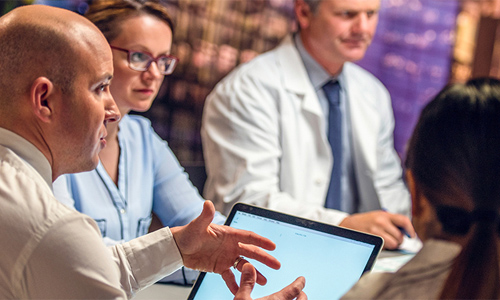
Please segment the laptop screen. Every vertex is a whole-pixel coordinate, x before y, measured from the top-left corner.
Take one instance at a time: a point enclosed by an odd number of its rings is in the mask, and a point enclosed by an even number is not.
[[[268,282],[264,287],[256,284],[251,298],[257,298],[269,295],[280,290],[291,283],[299,276],[304,276],[306,280],[305,292],[309,299],[338,299],[356,283],[364,272],[370,269],[383,244],[382,238],[334,226],[308,220],[244,204],[237,204],[233,209],[226,223],[232,227],[252,231],[273,241],[276,245],[276,250],[269,252],[281,262],[281,269],[273,270],[254,260],[248,260],[267,278]],[[201,273],[188,299],[230,299],[234,298],[219,274]],[[238,285],[240,279],[239,272],[233,269]]]

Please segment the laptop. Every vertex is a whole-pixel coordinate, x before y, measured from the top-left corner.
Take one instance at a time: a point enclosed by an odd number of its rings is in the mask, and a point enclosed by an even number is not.
[[[267,283],[264,287],[256,284],[252,294],[254,299],[275,293],[291,283],[299,276],[304,276],[306,280],[304,291],[310,299],[338,299],[344,294],[358,281],[362,274],[370,270],[383,245],[383,241],[381,237],[318,222],[258,207],[242,203],[236,203],[233,207],[226,221],[225,225],[240,229],[252,231],[273,241],[276,245],[276,250],[268,252],[280,261],[282,267],[278,270],[274,270],[254,260],[248,259],[267,279]],[[230,300],[234,297],[219,274],[202,272],[195,283],[187,300]],[[233,269],[238,285],[240,281],[240,272]]]

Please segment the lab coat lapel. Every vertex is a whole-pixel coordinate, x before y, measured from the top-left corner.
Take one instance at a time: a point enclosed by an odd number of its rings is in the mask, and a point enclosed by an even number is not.
[[[374,97],[361,86],[355,86],[351,83],[358,82],[355,78],[350,78],[349,63],[344,64],[344,70],[343,74],[344,78],[343,82],[346,87],[347,97],[349,100],[349,106],[353,138],[353,145],[356,165],[364,170],[364,172],[369,171],[371,176],[375,170],[377,162],[376,160],[377,138],[380,125],[380,121]],[[359,161],[364,159],[364,162]]]
[[[299,53],[296,48],[292,40],[292,36],[290,34],[282,43],[277,52],[278,61],[283,70],[283,74],[284,86],[286,90],[290,95],[290,101],[300,101],[299,106],[304,117],[311,131],[307,132],[314,132],[315,147],[317,147],[317,155],[326,159],[328,165],[333,164],[332,155],[326,133],[326,120],[315,90],[311,83],[304,65]]]
[[[278,50],[278,59],[283,71],[283,77],[285,89],[290,93],[295,95],[295,98],[302,100],[301,107],[302,109],[318,117],[322,118],[323,114],[322,110],[314,89],[311,84],[302,60],[292,41],[292,37],[290,35],[285,38]]]

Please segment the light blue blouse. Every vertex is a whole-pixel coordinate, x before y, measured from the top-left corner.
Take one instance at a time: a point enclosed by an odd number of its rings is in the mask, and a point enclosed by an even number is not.
[[[57,199],[67,205],[73,206],[79,211],[92,217],[97,223],[104,237],[118,242],[127,241],[139,236],[146,234],[150,225],[152,211],[158,216],[164,226],[178,226],[187,224],[201,213],[204,200],[189,180],[186,174],[166,142],[159,137],[154,131],[149,120],[143,117],[135,115],[125,115],[120,122],[118,137],[120,148],[118,187],[115,185],[101,163],[93,171],[75,174],[63,175],[54,182],[53,187]],[[217,212],[213,222],[223,224],[226,218]]]

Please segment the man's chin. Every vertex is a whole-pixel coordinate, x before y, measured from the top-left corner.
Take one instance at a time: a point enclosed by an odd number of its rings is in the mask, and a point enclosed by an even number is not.
[[[358,54],[353,55],[349,55],[346,60],[346,61],[355,62],[356,62],[364,58],[366,51],[360,51],[360,53]]]
[[[345,60],[353,62],[358,61],[364,58],[365,55],[367,50],[367,46],[359,46],[357,47],[351,47],[345,50],[344,55]]]
[[[69,172],[66,173],[77,173],[86,172],[94,170],[97,166],[99,161],[99,157],[97,156],[85,163],[82,163],[80,166]]]

